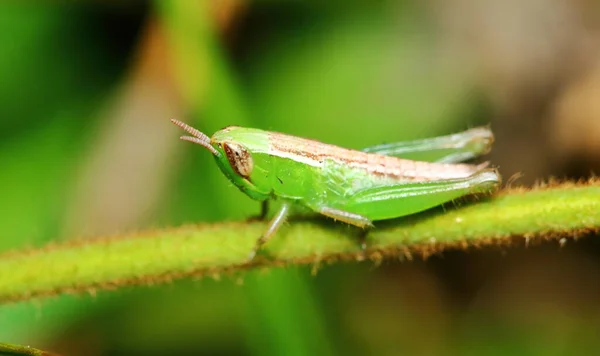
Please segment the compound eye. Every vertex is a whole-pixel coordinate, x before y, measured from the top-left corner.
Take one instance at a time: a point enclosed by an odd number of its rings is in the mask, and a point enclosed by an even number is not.
[[[223,146],[224,151],[230,164],[236,173],[245,178],[249,178],[252,172],[253,168],[253,161],[252,157],[245,147],[237,143],[225,142]]]

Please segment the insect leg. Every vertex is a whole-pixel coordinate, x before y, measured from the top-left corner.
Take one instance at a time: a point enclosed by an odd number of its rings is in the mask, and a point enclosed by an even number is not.
[[[344,209],[356,214],[360,214],[366,216],[372,220],[379,220],[395,218],[420,212],[466,195],[480,193],[489,193],[495,190],[500,183],[500,177],[496,169],[484,169],[468,177],[457,179],[422,182],[404,182],[386,186],[382,186],[363,190],[351,197],[344,205]]]
[[[269,204],[269,200],[263,200],[261,203],[261,209],[259,214],[257,215],[252,216],[247,219],[247,221],[251,222],[252,221],[261,221],[265,220],[268,214]]]
[[[333,208],[327,207],[322,207],[317,211],[321,214],[339,221],[362,228],[371,227],[373,226],[371,221],[367,217],[357,214]]]
[[[291,202],[284,202],[281,206],[279,210],[273,218],[269,224],[268,228],[262,236],[258,239],[254,248],[250,255],[250,260],[253,259],[259,249],[272,238],[272,237],[278,230],[285,221],[289,213],[291,206]]]
[[[490,152],[494,137],[489,127],[478,127],[463,132],[449,135],[416,140],[385,144],[365,148],[361,151],[414,160],[431,162],[450,163],[455,163],[465,161]]]
[[[360,234],[359,237],[360,246],[364,251],[367,247],[366,238],[368,233],[367,229],[373,227],[372,221],[368,218],[364,216],[346,211],[338,209],[327,207],[322,207],[316,210],[321,214],[328,217],[338,221],[341,221],[347,224],[352,225],[359,227],[363,229]]]
[[[259,217],[260,220],[262,220],[266,218],[268,214],[269,202],[268,200],[265,200],[261,202],[261,209]]]

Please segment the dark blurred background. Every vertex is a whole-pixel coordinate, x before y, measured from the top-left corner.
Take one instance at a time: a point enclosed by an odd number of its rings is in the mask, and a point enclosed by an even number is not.
[[[177,0],[150,2],[65,1],[33,5],[7,1],[0,3],[0,194],[1,250],[192,222],[241,219],[257,213],[260,205],[243,195],[224,178],[207,152],[179,142],[180,132],[167,119],[179,118],[210,134],[232,124],[290,133],[353,148],[459,131],[491,122],[497,141],[489,159],[499,167],[505,179],[522,172],[515,184],[529,185],[546,177],[583,178],[600,171],[600,3],[592,0],[474,0],[291,2],[230,0],[212,1]],[[251,272],[242,276],[180,281],[161,286],[131,288],[94,295],[72,296],[0,306],[0,341],[33,345],[70,355],[304,355],[308,354],[429,355],[557,355],[591,354],[600,349],[600,246],[591,237],[560,247],[550,242],[537,247],[449,252],[422,262],[388,261],[376,268],[370,263],[327,266],[313,276],[310,267]]]

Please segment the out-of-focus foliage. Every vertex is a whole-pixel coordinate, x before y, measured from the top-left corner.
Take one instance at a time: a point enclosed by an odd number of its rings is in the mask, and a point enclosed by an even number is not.
[[[385,142],[442,134],[490,122],[498,137],[491,159],[507,178],[520,170],[525,184],[550,175],[581,177],[600,167],[600,112],[594,104],[600,91],[597,69],[600,62],[598,9],[595,3],[560,0],[526,2],[417,1],[306,3],[254,2],[238,0],[196,2],[181,0],[125,5],[76,2],[30,5],[5,2],[0,4],[0,207],[1,250],[42,245],[47,242],[198,221],[241,219],[257,212],[258,206],[226,182],[207,153],[176,141],[179,134],[167,121],[173,115],[210,133],[226,125],[240,124],[295,134],[355,148]],[[497,251],[451,253],[422,262],[388,263],[375,269],[370,265],[343,265],[321,269],[315,278],[308,268],[252,272],[247,278],[177,282],[170,285],[0,307],[0,341],[28,344],[70,355],[264,354],[574,354],[599,348],[594,332],[600,323],[598,248],[593,238],[558,250],[556,245],[509,251],[505,258]]]

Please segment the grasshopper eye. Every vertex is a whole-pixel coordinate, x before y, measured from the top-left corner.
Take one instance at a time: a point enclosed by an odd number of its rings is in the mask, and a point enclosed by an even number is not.
[[[245,178],[249,178],[252,172],[253,168],[253,161],[252,157],[248,151],[243,146],[236,143],[226,142],[222,144],[224,151],[230,164],[237,174]]]

